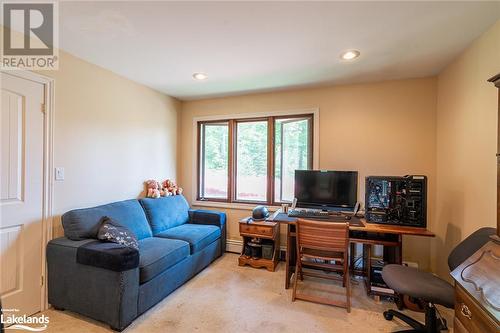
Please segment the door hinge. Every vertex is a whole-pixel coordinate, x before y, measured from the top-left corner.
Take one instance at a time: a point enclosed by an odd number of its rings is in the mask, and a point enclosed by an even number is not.
[[[40,285],[43,286],[44,286],[44,276],[42,276],[44,275],[40,276]]]
[[[46,112],[46,107],[45,103],[42,103],[41,106],[41,111],[44,115]]]

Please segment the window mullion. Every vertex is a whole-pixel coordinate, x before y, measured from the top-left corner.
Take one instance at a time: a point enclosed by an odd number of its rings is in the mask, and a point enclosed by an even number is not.
[[[313,169],[313,141],[314,135],[313,131],[314,131],[313,121],[314,121],[313,117],[310,117],[307,123],[308,129],[308,169]]]
[[[279,199],[281,203],[283,200],[283,174],[284,170],[283,165],[284,161],[283,156],[284,152],[283,151],[283,144],[284,136],[283,127],[283,123],[280,123],[280,146],[281,144],[280,151],[280,192]]]
[[[233,120],[229,120],[228,125],[229,134],[228,137],[228,150],[229,148],[228,155],[228,202],[233,202],[235,197],[235,182],[236,172],[235,168],[236,150],[235,140],[236,130],[235,131],[236,122]]]
[[[274,154],[275,148],[274,143],[275,145],[274,134],[274,117],[268,117],[268,152],[267,175],[267,204],[272,205],[274,198],[275,185],[274,182]]]
[[[201,144],[198,145],[200,150],[198,156],[200,163],[198,175],[200,181],[198,189],[200,198],[203,199],[205,198],[204,186],[205,180],[205,158],[204,160],[205,154],[205,127],[200,123],[198,124],[199,128],[199,136]]]

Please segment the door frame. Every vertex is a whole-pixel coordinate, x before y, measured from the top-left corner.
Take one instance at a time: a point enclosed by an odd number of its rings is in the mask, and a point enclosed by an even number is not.
[[[46,260],[46,245],[52,239],[53,221],[53,187],[54,177],[52,177],[53,163],[53,153],[55,98],[55,79],[34,72],[23,70],[9,70],[0,72],[39,83],[44,86],[44,122],[43,127],[44,131],[43,146],[43,182],[42,205],[42,248],[40,253],[42,261],[41,274],[42,272],[41,281],[42,287],[40,290],[40,307],[41,311],[48,309],[47,269]]]

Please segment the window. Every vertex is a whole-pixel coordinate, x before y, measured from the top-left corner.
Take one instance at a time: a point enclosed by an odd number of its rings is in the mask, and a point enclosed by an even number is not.
[[[260,120],[258,121],[238,121],[236,127],[236,189],[236,194],[235,196],[237,201],[258,201],[260,202],[267,201],[268,156],[267,152],[268,148],[268,120]]]
[[[310,169],[312,163],[310,151],[310,128],[311,118],[286,118],[275,120],[275,171],[274,176],[275,192],[275,202],[283,202],[292,201],[294,197],[294,178],[295,170],[303,170]]]
[[[312,169],[312,162],[313,114],[301,115],[255,118],[249,119],[231,119],[198,123],[198,200],[245,203],[264,203],[269,205],[292,201],[294,196],[294,174],[297,169]]]
[[[219,122],[215,123],[205,123],[201,125],[200,137],[200,147],[202,147],[200,157],[201,164],[200,185],[200,197],[208,199],[228,199],[228,193],[228,137],[229,135],[227,122]]]

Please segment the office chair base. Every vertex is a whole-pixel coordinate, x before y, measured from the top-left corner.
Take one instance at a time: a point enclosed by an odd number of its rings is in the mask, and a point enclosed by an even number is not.
[[[426,306],[425,325],[408,316],[398,311],[394,310],[388,310],[383,313],[385,319],[389,321],[396,317],[398,318],[410,326],[413,329],[397,331],[400,332],[431,333],[438,333],[442,330],[447,330],[446,322],[444,319],[438,320],[435,307],[431,305]]]

